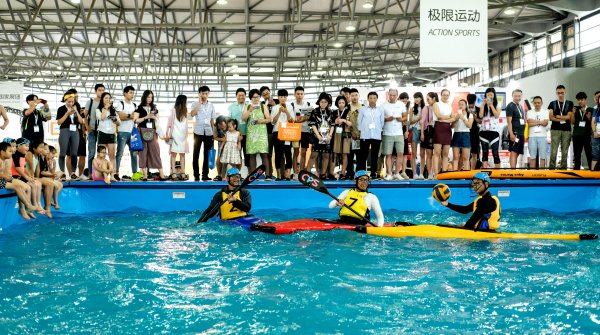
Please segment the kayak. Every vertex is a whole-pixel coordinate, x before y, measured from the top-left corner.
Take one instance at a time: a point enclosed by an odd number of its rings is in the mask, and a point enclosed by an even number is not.
[[[600,179],[600,171],[578,170],[538,170],[516,169],[484,169],[480,170],[454,171],[442,172],[438,174],[437,179],[440,180],[471,179],[476,172],[483,172],[489,175],[493,179]]]
[[[362,225],[343,223],[334,220],[322,219],[300,219],[296,220],[293,220],[281,222],[253,224],[250,229],[252,230],[276,234],[289,234],[301,231],[323,231],[337,229],[354,230],[358,227],[362,227]],[[388,223],[384,226],[393,226],[395,223]]]
[[[251,229],[251,226],[255,224],[259,224],[268,222],[263,219],[264,218],[257,217],[253,215],[249,215],[249,216],[242,217],[230,220],[222,220],[217,218],[216,221],[222,223],[233,225],[240,226],[246,229]]]
[[[539,234],[517,233],[502,232],[476,231],[460,227],[437,225],[426,225],[399,226],[393,227],[365,227],[363,226],[355,228],[355,231],[372,235],[400,238],[403,237],[418,237],[448,239],[474,239],[478,240],[487,239],[539,239],[562,240],[591,240],[599,238],[596,234]]]

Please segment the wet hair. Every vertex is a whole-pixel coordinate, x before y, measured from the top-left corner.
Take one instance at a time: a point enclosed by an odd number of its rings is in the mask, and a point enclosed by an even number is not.
[[[587,99],[587,94],[584,92],[579,92],[577,93],[575,98],[578,100],[583,99]]]
[[[106,152],[107,150],[106,146],[104,145],[98,145],[97,148],[97,153]]]
[[[283,96],[287,97],[289,94],[287,90],[285,89],[280,89],[277,91],[277,95],[279,96]]]
[[[236,97],[238,93],[242,92],[246,95],[247,93],[245,89],[243,88],[238,88],[236,91]]]
[[[176,99],[174,109],[175,107],[176,114],[176,118],[181,121],[184,121],[187,117],[187,96],[185,95],[178,95]]]
[[[206,92],[210,92],[210,90],[208,86],[204,85],[202,86],[200,86],[198,90],[198,93]]]
[[[135,88],[132,86],[127,86],[123,89],[123,93],[127,93],[131,91],[135,91]]]

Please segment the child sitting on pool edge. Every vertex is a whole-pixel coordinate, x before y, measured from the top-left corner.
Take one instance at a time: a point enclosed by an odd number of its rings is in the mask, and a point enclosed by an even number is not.
[[[94,181],[99,181],[104,180],[106,184],[110,185],[112,180],[111,179],[115,172],[114,168],[112,164],[106,157],[107,148],[103,145],[97,146],[97,157],[93,160],[92,173],[92,177]]]

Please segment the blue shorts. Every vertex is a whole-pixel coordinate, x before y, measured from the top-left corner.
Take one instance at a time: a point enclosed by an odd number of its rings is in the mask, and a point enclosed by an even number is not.
[[[451,147],[456,148],[471,148],[470,133],[468,132],[455,132],[452,138],[451,145]]]
[[[415,127],[411,127],[412,133],[412,137],[411,142],[421,143],[420,142],[420,133],[421,135],[420,129],[418,129]]]
[[[529,159],[535,159],[538,155],[540,159],[546,159],[547,147],[547,138],[545,137],[529,137],[528,142]]]

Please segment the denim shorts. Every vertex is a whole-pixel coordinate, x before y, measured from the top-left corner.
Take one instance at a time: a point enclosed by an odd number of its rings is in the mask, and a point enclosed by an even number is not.
[[[451,145],[451,147],[456,148],[471,148],[470,137],[470,133],[468,132],[455,132],[452,138]]]
[[[528,142],[528,147],[529,155],[530,159],[535,159],[538,155],[540,159],[546,159],[547,147],[547,138],[545,137],[529,137]]]
[[[420,129],[415,128],[417,127],[413,127],[411,128],[412,132],[412,142],[420,143],[420,133],[421,135]]]

